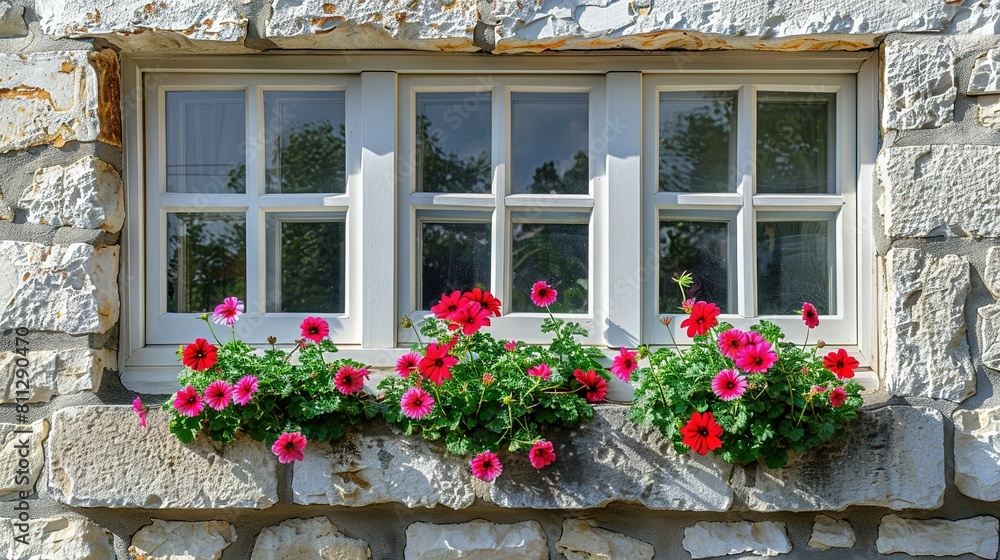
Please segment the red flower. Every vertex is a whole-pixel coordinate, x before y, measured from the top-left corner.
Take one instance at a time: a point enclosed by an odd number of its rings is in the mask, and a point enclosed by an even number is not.
[[[705,455],[708,451],[720,448],[722,444],[720,437],[724,430],[714,419],[714,415],[710,412],[701,413],[694,412],[689,422],[680,429],[683,436],[682,442],[700,455]]]
[[[442,319],[450,319],[453,314],[463,305],[463,297],[461,292],[456,290],[449,295],[443,293],[439,302],[431,307],[430,311],[434,313],[435,317]]]
[[[317,344],[329,335],[329,325],[325,320],[319,317],[306,317],[300,325],[301,335]]]
[[[846,400],[846,393],[842,387],[838,387],[829,392],[829,399],[832,407],[837,408],[845,404]]]
[[[554,462],[556,459],[552,442],[541,440],[535,443],[528,453],[529,460],[533,468],[540,469]]]
[[[284,463],[289,463],[295,460],[301,461],[305,458],[303,451],[307,445],[307,439],[298,432],[292,433],[283,433],[272,446],[272,451],[278,458],[279,462]]]
[[[346,395],[352,394],[362,390],[364,382],[371,373],[366,369],[357,369],[349,365],[341,368],[335,375],[334,384],[338,391]]]
[[[452,321],[448,326],[448,330],[456,330],[460,328],[467,337],[479,331],[482,327],[491,325],[489,317],[489,311],[476,302],[472,301],[465,301],[464,305],[460,307],[451,315],[449,320]]]
[[[716,317],[722,312],[714,303],[708,303],[701,301],[697,301],[692,306],[690,315],[681,322],[680,326],[687,329],[687,336],[691,338],[706,334],[710,329],[718,324]]]
[[[473,475],[483,481],[490,482],[502,473],[502,465],[496,453],[490,451],[486,451],[477,455],[471,460],[470,465]]]
[[[588,402],[593,403],[601,402],[605,398],[607,391],[607,384],[606,380],[592,369],[585,372],[577,368],[574,373],[575,379],[586,388],[585,397]]]
[[[813,329],[819,325],[819,318],[817,310],[812,304],[805,302],[803,304],[801,312],[804,323],[809,329]]]
[[[825,356],[823,361],[825,367],[836,375],[838,379],[849,379],[854,377],[854,371],[860,364],[855,358],[851,357],[845,349],[842,348],[835,352],[831,352]]]
[[[500,309],[501,305],[501,301],[492,295],[490,291],[477,288],[466,292],[461,296],[468,300],[477,302],[492,315],[499,317],[501,313]]]
[[[421,374],[440,386],[444,380],[451,377],[450,368],[458,363],[458,358],[448,355],[452,347],[452,343],[441,345],[434,343],[430,343],[425,352],[425,356],[419,361],[419,367]]]
[[[545,281],[539,280],[532,286],[531,299],[534,304],[539,307],[547,307],[556,302],[558,292],[550,286]]]
[[[209,369],[217,363],[218,357],[216,347],[203,338],[197,338],[195,342],[186,346],[183,351],[182,363],[193,370],[198,371],[203,371]]]
[[[639,366],[636,359],[637,353],[622,346],[619,355],[614,357],[612,365],[610,369],[618,378],[624,381],[629,381],[631,373]]]
[[[176,393],[173,405],[174,409],[180,413],[189,417],[195,417],[199,415],[204,408],[201,397],[193,386],[188,386]]]

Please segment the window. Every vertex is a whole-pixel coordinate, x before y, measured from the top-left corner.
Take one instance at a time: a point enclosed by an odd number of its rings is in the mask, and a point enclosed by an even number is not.
[[[794,342],[806,335],[796,311],[805,299],[818,306],[823,320],[809,340],[853,347],[855,355],[871,365],[876,328],[875,270],[870,228],[877,64],[862,53],[704,53],[632,55],[618,53],[518,58],[453,55],[352,53],[339,55],[123,59],[124,91],[136,91],[125,112],[128,221],[123,266],[122,370],[125,386],[146,392],[170,391],[176,375],[176,349],[197,327],[193,320],[230,294],[241,297],[248,309],[237,334],[259,345],[272,335],[288,343],[299,336],[297,325],[306,314],[326,317],[340,350],[377,367],[388,367],[416,338],[398,324],[402,315],[420,319],[443,293],[475,286],[489,289],[504,301],[504,313],[491,327],[498,337],[534,341],[544,314],[527,295],[535,280],[548,280],[561,294],[552,312],[580,323],[590,332],[587,342],[606,347],[671,344],[660,318],[677,313],[681,294],[670,278],[686,270],[696,275],[691,295],[718,303],[726,321],[745,327],[762,317],[779,323]],[[678,315],[669,326],[680,343],[685,340]]]

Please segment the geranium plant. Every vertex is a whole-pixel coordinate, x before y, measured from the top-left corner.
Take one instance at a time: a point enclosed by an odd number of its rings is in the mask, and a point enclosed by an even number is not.
[[[329,325],[320,317],[306,317],[300,326],[302,336],[290,350],[278,349],[274,337],[269,338],[270,348],[259,350],[236,338],[234,327],[244,308],[242,302],[233,296],[217,307],[210,322],[208,315],[203,315],[214,343],[202,337],[177,350],[184,367],[179,376],[181,389],[162,406],[173,414],[168,428],[181,442],[192,443],[201,430],[214,441],[230,442],[241,432],[268,444],[281,463],[303,459],[303,450],[309,441],[335,440],[345,434],[345,428],[377,415],[379,406],[374,397],[362,390],[370,372],[361,364],[345,358],[327,362],[323,355],[336,352],[338,348],[328,339]],[[229,327],[231,338],[223,342],[217,337],[212,322]],[[132,404],[145,428],[146,410],[139,398]]]
[[[718,320],[719,309],[714,303],[685,300],[684,309],[688,316],[679,324],[693,340],[689,348],[661,348],[648,355],[649,366],[637,370],[638,384],[631,416],[635,422],[657,426],[680,454],[690,450],[702,455],[711,451],[730,463],[762,462],[773,468],[784,466],[790,456],[842,436],[846,425],[857,417],[856,413],[862,404],[861,386],[851,380],[859,363],[843,349],[826,353],[822,341],[811,347],[807,345],[809,331],[802,345],[786,342],[779,326],[764,320],[744,332]],[[809,330],[819,325],[819,317],[814,305],[804,303],[800,312]],[[684,275],[678,281],[683,291],[688,278]]]
[[[435,314],[417,327],[404,318],[404,327],[414,329],[420,342],[396,364],[397,375],[389,377],[379,385],[385,396],[384,418],[405,432],[443,443],[448,451],[460,455],[474,455],[469,465],[474,476],[490,482],[502,472],[501,451],[526,452],[533,467],[542,468],[556,460],[553,444],[542,437],[546,425],[573,427],[593,416],[592,404],[603,400],[607,390],[607,374],[597,360],[603,356],[599,349],[585,347],[576,339],[587,332],[578,325],[554,317],[550,312],[540,328],[554,337],[548,347],[498,339],[482,329],[500,314],[501,302],[488,291],[477,289],[447,294],[430,310]],[[533,285],[531,300],[545,310],[557,300],[558,292],[542,280]]]

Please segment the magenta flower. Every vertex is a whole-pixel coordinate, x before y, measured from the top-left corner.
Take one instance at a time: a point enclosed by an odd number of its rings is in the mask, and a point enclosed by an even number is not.
[[[723,401],[730,401],[742,396],[747,389],[748,383],[745,376],[732,369],[724,369],[714,378],[711,385],[713,393]]]
[[[504,343],[503,347],[506,351],[511,352],[516,351],[518,345],[517,341],[511,341]]]
[[[681,308],[685,314],[690,314],[692,311],[696,302],[695,298],[688,298],[682,302]]]
[[[334,380],[335,387],[343,394],[348,395],[362,391],[364,382],[368,379],[370,373],[368,369],[358,369],[349,365],[341,368],[336,374]]]
[[[484,451],[473,458],[470,463],[471,470],[474,476],[479,479],[488,482],[492,481],[502,473],[502,465],[497,454],[491,451]]]
[[[400,377],[407,378],[419,369],[419,363],[423,356],[415,352],[410,352],[403,355],[397,360],[395,370]]]
[[[220,411],[226,408],[231,402],[235,394],[236,390],[223,380],[218,380],[211,383],[206,389],[204,394],[205,402],[214,410]]]
[[[325,320],[319,317],[310,317],[305,318],[300,325],[300,330],[303,337],[316,343],[320,342],[329,335],[329,325]]]
[[[737,356],[736,363],[737,367],[749,373],[763,373],[770,369],[773,364],[778,361],[777,355],[774,351],[770,343],[765,341],[760,343],[748,346],[740,350]]]
[[[195,417],[199,415],[204,408],[201,398],[196,389],[192,386],[189,386],[177,392],[174,400],[173,407],[181,414],[191,417]]]
[[[272,452],[277,456],[280,463],[289,463],[295,460],[301,461],[305,458],[303,451],[307,445],[307,440],[300,432],[286,433],[282,434],[272,446]]]
[[[631,373],[638,367],[637,358],[637,353],[621,346],[619,355],[615,356],[610,371],[623,381],[629,381]]]
[[[528,375],[541,378],[545,380],[551,380],[552,371],[549,365],[545,363],[541,363],[531,367],[527,371]]]
[[[255,376],[249,375],[240,379],[234,389],[233,396],[233,402],[242,406],[245,406],[251,402],[252,396],[258,389],[258,380]]]
[[[722,354],[731,359],[735,360],[740,350],[746,346],[748,342],[748,334],[736,328],[732,328],[724,332],[719,335],[718,345]]]
[[[540,440],[533,445],[528,454],[529,460],[532,466],[538,470],[554,462],[556,458],[552,443],[548,441]]]
[[[558,292],[550,286],[545,281],[539,280],[532,286],[531,299],[534,304],[539,307],[547,307],[556,302]]]
[[[147,427],[147,408],[143,405],[140,397],[136,397],[132,404],[134,412],[138,415],[140,425],[143,429]]]
[[[244,312],[245,308],[244,303],[236,297],[227,297],[222,304],[216,306],[213,316],[212,321],[217,324],[233,327],[238,320],[238,316]]]
[[[817,310],[812,304],[805,302],[802,307],[801,312],[804,323],[809,329],[813,329],[819,325],[819,318]]]
[[[405,416],[412,419],[419,419],[430,413],[433,408],[435,401],[431,395],[419,387],[415,387],[408,390],[401,398],[401,408]]]
[[[482,382],[484,386],[488,386],[494,383],[495,379],[493,375],[489,372],[485,372],[483,375]]]
[[[766,342],[762,335],[755,331],[746,331],[747,341],[746,346],[760,344]]]

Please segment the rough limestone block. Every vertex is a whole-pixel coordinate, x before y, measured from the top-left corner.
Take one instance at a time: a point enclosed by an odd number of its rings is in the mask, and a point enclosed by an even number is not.
[[[66,517],[29,519],[27,533],[22,532],[7,520],[0,524],[0,558],[23,560],[48,559],[69,560],[112,560],[116,558],[111,534],[96,524],[86,519]],[[15,541],[15,537],[26,537],[27,545],[21,541]]]
[[[237,540],[235,528],[232,524],[222,521],[187,522],[152,519],[152,524],[143,527],[133,535],[129,551],[137,558],[145,557],[151,560],[218,560],[221,556],[224,549]]]
[[[561,539],[556,543],[557,551],[565,556],[567,560],[652,560],[654,553],[653,545],[611,531],[599,528],[594,521],[582,519],[568,519],[563,522]]]
[[[13,6],[9,1],[0,1],[0,38],[19,37],[28,35],[28,29],[23,18],[24,6]]]
[[[970,355],[964,316],[966,298],[970,291],[969,260],[966,256],[948,255],[936,257],[915,249],[895,248],[888,253],[886,271],[888,294],[886,388],[891,395],[925,397],[961,402],[976,392],[976,373]]]
[[[59,148],[72,140],[93,141],[98,138],[100,123],[98,115],[98,80],[95,70],[88,60],[88,51],[59,51],[36,53],[25,55],[0,53],[0,149],[0,154],[42,144],[51,144]],[[55,5],[59,2],[43,2],[42,5]]]
[[[929,145],[885,148],[881,151],[876,162],[877,176],[883,190],[882,211],[885,217],[885,234],[892,238],[950,236],[1000,237],[1000,191],[996,187],[994,177],[1000,175],[1000,147],[979,145]]]
[[[149,410],[147,430],[139,426],[137,417],[130,406],[87,406],[63,408],[53,415],[47,458],[48,485],[50,494],[59,502],[76,507],[189,508],[267,508],[277,502],[277,460],[263,444],[244,438],[227,445],[213,443],[202,435],[191,445],[182,444],[168,430],[169,414],[158,409]]]
[[[1000,49],[994,48],[979,56],[975,62],[967,91],[967,95],[1000,94]]]
[[[479,560],[549,560],[549,552],[544,531],[536,521],[529,521],[506,525],[482,520],[475,520],[467,523],[443,525],[419,522],[407,526],[404,556],[406,560],[454,560],[472,558]]]
[[[2,194],[0,194],[0,221],[14,221],[14,214],[13,209]]]
[[[885,130],[906,130],[939,127],[952,121],[957,91],[955,86],[954,65],[956,58],[947,39],[932,41],[915,41],[908,38],[892,37],[886,41],[883,80],[883,106],[882,125]]]
[[[276,526],[264,528],[258,536],[250,560],[293,560],[306,559],[329,560],[366,560],[372,556],[368,545],[365,541],[348,537],[340,533],[327,517],[316,517],[308,519],[293,519],[285,521]]]
[[[1000,304],[993,304],[978,308],[977,330],[981,347],[980,357],[984,366],[994,370],[1000,370]]]
[[[611,503],[636,503],[651,509],[699,511],[726,511],[732,503],[733,495],[727,483],[732,466],[713,456],[699,456],[693,453],[677,454],[671,443],[653,427],[637,427],[628,417],[628,407],[610,405],[597,407],[593,420],[572,430],[553,430],[545,434],[555,445],[557,461],[541,470],[534,469],[524,454],[503,454],[504,473],[493,482],[489,496],[499,506],[511,508],[555,509],[578,509],[602,507]]]
[[[940,412],[926,407],[892,406],[859,412],[859,419],[850,425],[844,439],[832,442],[794,458],[782,469],[770,469],[762,465],[756,465],[756,473],[749,482],[734,484],[734,491],[751,510],[768,512],[781,511],[840,511],[852,506],[868,506],[895,509],[934,509],[942,505],[945,488],[944,423]]]
[[[1000,102],[994,103],[990,103],[983,98],[976,100],[977,108],[977,117],[981,126],[988,128],[995,129],[1000,128]]]
[[[43,32],[56,37],[102,37],[122,47],[136,50],[154,43],[165,34],[176,45],[180,43],[182,49],[190,46],[192,41],[206,41],[216,43],[241,43],[246,34],[247,19],[245,6],[240,3],[226,0],[168,0],[151,3],[145,0],[69,0],[61,2],[45,1],[39,2],[36,8]]]
[[[987,288],[996,299],[1000,300],[1000,247],[991,247],[987,253],[986,266],[982,276],[984,282]]]
[[[991,516],[983,516],[955,521],[940,519],[919,520],[915,519],[903,519],[893,514],[882,517],[876,546],[879,553],[886,554],[900,552],[915,556],[957,556],[968,553],[974,554],[983,558],[992,559],[997,558],[1000,524],[997,519]]]
[[[476,0],[426,0],[419,2],[404,0],[373,0],[365,2],[337,2],[330,0],[273,0],[271,15],[267,22],[266,36],[282,48],[340,48],[375,49],[397,48],[454,51],[474,51],[479,49],[473,42],[474,30],[479,20]]]
[[[43,444],[49,432],[49,422],[45,419],[40,419],[31,424],[0,424],[0,499],[17,499],[20,491],[32,492],[41,470],[44,461]]]
[[[26,358],[14,352],[0,352],[0,403],[20,402],[34,403],[47,402],[55,395],[65,395],[86,391],[95,392],[99,389],[104,369],[116,367],[116,353],[106,349],[74,349],[72,350],[46,351],[42,350],[29,352]],[[17,384],[23,377],[18,377],[18,370],[28,371],[29,388],[26,390]],[[18,367],[25,359],[29,360],[27,368]]]
[[[14,241],[0,241],[0,255],[4,255],[5,265],[0,270],[0,328],[24,328],[73,334],[104,333],[118,322],[120,305],[117,281],[119,269],[119,246],[95,248],[89,245],[79,243],[49,246],[35,243]]]
[[[683,548],[689,552],[694,559],[739,554],[747,552],[757,556],[769,557],[790,552],[793,547],[787,535],[785,523],[772,521],[756,522],[700,522],[684,529]]]
[[[955,454],[955,484],[959,491],[968,496],[982,501],[1000,501],[1000,408],[972,410],[958,410],[953,415],[955,430],[954,450]]]
[[[17,208],[24,213],[27,222],[58,226],[68,226],[87,229],[102,229],[114,233],[121,230],[125,218],[122,179],[113,166],[95,157],[89,156],[65,166],[55,166],[38,169],[34,176],[34,185],[23,194]]]
[[[856,541],[855,533],[850,523],[846,520],[838,520],[825,515],[817,515],[808,545],[819,550],[827,550],[833,548],[852,548]]]

